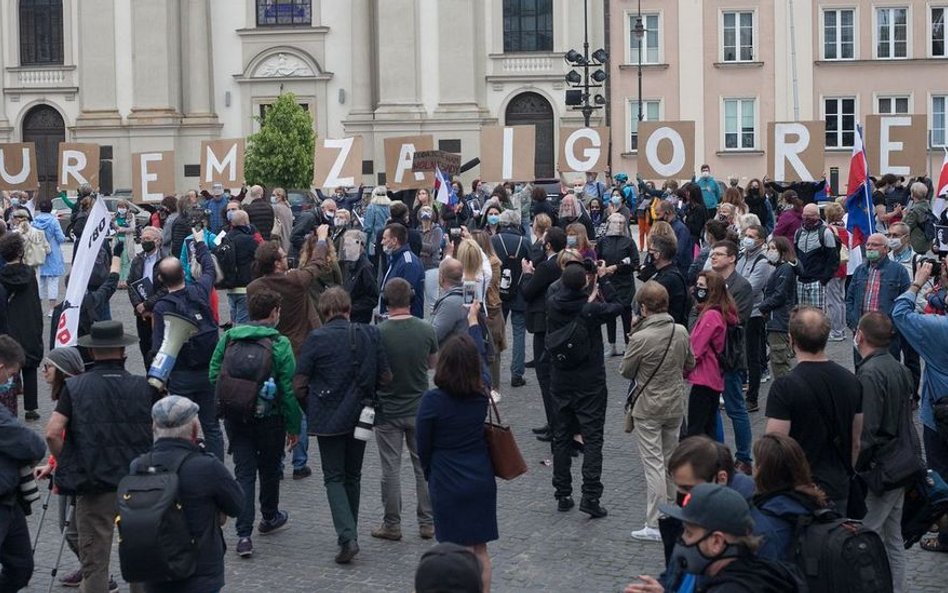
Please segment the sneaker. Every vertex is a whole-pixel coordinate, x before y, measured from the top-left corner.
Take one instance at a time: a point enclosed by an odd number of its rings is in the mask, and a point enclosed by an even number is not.
[[[304,465],[302,468],[293,470],[293,480],[299,480],[304,479],[312,475],[312,470],[308,465]]]
[[[494,404],[499,404],[502,399],[502,395],[496,390],[491,390],[490,393],[491,398]]]
[[[746,405],[746,409],[748,413],[758,412],[760,410],[758,401],[747,400]]]
[[[25,419],[29,421],[39,420],[41,417],[37,410],[27,410],[25,413]]]
[[[238,539],[236,547],[236,552],[239,557],[244,558],[250,558],[253,554],[253,545],[252,541],[250,537],[242,537]]]
[[[598,499],[589,499],[583,498],[580,503],[579,510],[584,513],[588,514],[593,519],[606,517],[608,513],[606,507],[601,506]]]
[[[772,378],[772,374],[768,371],[766,371],[761,374],[760,379],[760,383],[765,383],[771,380]]]
[[[82,576],[81,569],[78,569],[70,573],[66,574],[60,578],[60,584],[66,587],[73,588],[79,587],[82,581]]]
[[[525,379],[521,376],[514,376],[511,380],[511,387],[517,388],[526,385]]]
[[[840,342],[845,340],[845,334],[842,330],[838,332],[831,332],[829,337],[829,341],[834,342]]]
[[[118,584],[114,580],[110,574],[109,583],[109,593],[119,593],[120,590]]]
[[[433,538],[435,534],[434,527],[431,525],[423,525],[419,527],[419,534],[422,539],[428,540]]]
[[[643,529],[631,532],[631,536],[633,539],[650,542],[662,542],[660,531],[656,528],[652,528],[646,525]]]
[[[398,541],[402,539],[400,528],[394,528],[383,525],[371,531],[371,537],[392,541]]]
[[[278,511],[276,515],[271,520],[264,519],[259,522],[257,528],[259,535],[269,535],[288,527],[288,512],[284,511]]]
[[[609,343],[605,348],[605,357],[611,357],[618,356],[618,352],[615,343]]]
[[[558,497],[558,504],[557,508],[559,512],[564,512],[568,511],[574,507],[575,505],[573,498],[570,496],[563,497]]]
[[[347,564],[351,562],[354,557],[359,553],[359,547],[356,541],[350,541],[341,545],[338,553],[335,558],[335,562],[339,564]]]

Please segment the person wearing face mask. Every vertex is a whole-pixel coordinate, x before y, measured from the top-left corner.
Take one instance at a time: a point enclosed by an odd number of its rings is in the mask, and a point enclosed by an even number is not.
[[[263,240],[249,222],[249,217],[244,210],[235,210],[230,216],[231,228],[213,251],[223,274],[223,280],[216,285],[225,290],[230,307],[231,327],[248,322],[246,286],[252,281],[252,266],[256,249]]]
[[[774,237],[767,247],[765,254],[770,265],[774,267],[764,288],[761,302],[757,306],[766,323],[766,340],[769,347],[772,375],[774,379],[784,376],[790,372],[790,359],[792,355],[789,344],[788,327],[790,312],[796,302],[796,256],[790,243],[785,237]],[[756,405],[757,401],[748,399],[748,411]]]
[[[832,325],[830,341],[844,341],[846,325],[845,300],[845,295],[847,284],[847,274],[851,274],[850,268],[854,271],[855,267],[850,264],[849,247],[850,235],[843,221],[844,206],[834,202],[825,205],[824,212],[828,229],[832,231],[839,244],[840,264],[837,271],[826,285],[826,309]]]
[[[424,290],[425,274],[422,262],[409,245],[409,232],[405,225],[393,221],[385,227],[381,235],[381,251],[386,255],[387,268],[380,284],[383,289],[388,279],[399,277],[404,279],[410,283],[414,290],[411,307],[412,314],[423,319],[425,294]],[[380,299],[379,306],[379,312],[384,315],[386,311],[385,301]],[[407,210],[402,203],[406,216]]]
[[[674,554],[687,576],[692,575],[702,593],[745,591],[757,593],[796,593],[807,590],[798,569],[786,564],[760,558],[756,553],[762,542],[760,538],[753,535],[754,523],[748,502],[739,494],[725,485],[703,483],[693,487],[681,506],[666,504],[659,506],[663,513],[682,522],[684,527],[682,535],[676,545]],[[628,584],[624,593],[662,593],[666,589],[655,578],[642,575],[637,583]]]
[[[665,199],[658,204],[656,209],[659,220],[663,220],[669,224],[674,232],[677,242],[677,251],[675,263],[682,275],[687,274],[694,257],[694,244],[689,229],[679,218],[675,206]]]
[[[44,261],[39,268],[40,297],[49,300],[50,310],[54,307],[58,299],[60,278],[65,274],[65,269],[62,246],[66,239],[59,221],[56,216],[52,214],[52,201],[43,199],[39,204],[39,212],[33,220],[32,226],[39,231],[44,233],[49,249]]]
[[[742,243],[743,251],[736,264],[736,270],[750,285],[753,297],[753,309],[745,327],[745,339],[748,374],[747,407],[749,412],[758,411],[757,403],[761,378],[762,359],[766,354],[765,336],[766,320],[758,307],[763,299],[763,292],[773,270],[765,253],[766,231],[761,225],[751,225],[746,229]]]
[[[796,233],[802,226],[803,203],[795,193],[791,190],[782,194],[781,198],[783,205],[783,209],[778,216],[776,225],[772,233],[775,236],[782,236],[792,243]]]
[[[816,204],[807,204],[802,210],[802,227],[794,234],[793,243],[800,267],[797,285],[797,303],[811,306],[826,311],[826,285],[837,273],[840,262],[840,254],[839,243],[835,234],[821,221],[819,209]],[[884,236],[881,244],[884,249]]]
[[[116,210],[113,220],[113,227],[117,234],[116,241],[123,241],[124,247],[122,258],[122,267],[120,273],[119,289],[123,290],[127,288],[126,280],[128,276],[131,259],[135,256],[135,231],[136,221],[134,216],[129,209],[129,203],[125,200],[119,200],[116,205]]]
[[[559,207],[558,216],[555,220],[555,225],[564,230],[572,223],[579,223],[586,227],[587,232],[587,236],[595,236],[595,230],[588,215],[584,210],[577,195],[567,194],[562,199]]]
[[[425,293],[426,315],[430,314],[430,310],[438,296],[438,266],[441,260],[443,232],[441,228],[435,221],[436,211],[430,206],[423,206],[417,210],[417,216],[419,223],[419,229],[422,234],[422,246],[420,258],[425,272]]]
[[[372,313],[378,302],[379,292],[375,270],[365,251],[366,239],[365,232],[353,229],[345,231],[341,239],[339,252],[340,268],[342,275],[342,284],[352,301],[351,320],[358,323],[372,323]]]
[[[140,348],[146,369],[150,367],[151,361],[150,351],[152,344],[152,311],[156,302],[167,292],[157,273],[157,264],[160,259],[161,241],[161,230],[150,226],[142,229],[141,242],[142,251],[134,257],[131,263],[128,279],[128,296],[135,313],[136,327]]]
[[[422,208],[427,208],[433,212],[433,219],[436,220],[440,215],[440,210],[444,205],[433,200],[428,189],[422,188],[416,191],[414,202],[412,206],[410,221],[412,228],[420,228],[422,224],[420,213]]]
[[[598,274],[609,280],[616,292],[616,300],[623,305],[621,316],[625,340],[628,344],[628,336],[632,326],[632,303],[635,296],[635,280],[634,273],[638,270],[640,257],[636,246],[630,235],[627,219],[621,213],[613,213],[607,219],[605,236],[596,243],[597,258],[601,263]],[[621,353],[617,350],[616,330],[616,319],[606,321],[609,346],[607,353],[611,356],[617,356]]]
[[[629,225],[631,218],[631,212],[626,202],[621,190],[617,188],[612,193],[609,199],[605,213],[605,217],[614,213],[618,213],[623,215]]]
[[[846,297],[846,316],[847,326],[855,332],[860,318],[866,313],[878,311],[891,316],[896,298],[907,290],[911,282],[909,275],[904,267],[888,257],[887,238],[880,233],[873,233],[866,241],[866,261],[857,268],[853,275]],[[889,349],[893,356],[899,357],[900,341],[897,335],[890,345]],[[857,364],[862,359],[858,352],[854,350],[854,359]]]
[[[497,234],[499,231],[500,215],[502,210],[500,206],[493,205],[486,209],[485,215],[482,220],[483,224],[482,228],[492,236]]]
[[[764,186],[777,192],[782,192],[793,191],[799,198],[804,205],[814,203],[818,194],[825,191],[827,186],[825,172],[820,180],[813,182],[802,181],[786,184],[770,180],[765,176],[763,180]]]
[[[607,223],[608,213],[604,212],[602,200],[598,198],[593,198],[589,201],[588,208],[588,212],[595,231],[593,238],[597,242],[605,235]]]
[[[761,183],[759,179],[754,178],[750,180],[744,198],[746,204],[750,213],[757,215],[762,226],[766,229],[768,234],[774,231],[775,224],[774,213],[770,203],[766,198]]]
[[[696,183],[701,190],[705,206],[708,211],[708,215],[711,219],[716,215],[718,204],[722,198],[722,192],[717,180],[711,176],[710,167],[708,164],[702,164],[700,170],[700,175],[692,179],[692,183]]]
[[[245,210],[249,216],[250,222],[260,233],[264,240],[269,241],[271,237],[275,219],[274,209],[270,201],[269,196],[265,196],[263,187],[259,185],[253,185],[248,192],[248,196],[250,203],[245,205]]]
[[[225,195],[223,183],[213,183],[211,187],[210,191],[205,190],[201,192],[204,198],[203,207],[209,212],[208,217],[208,223],[209,229],[212,233],[217,234],[221,231],[225,223],[224,212],[229,200]]]
[[[291,246],[290,239],[293,229],[293,225],[294,219],[292,210],[287,198],[286,192],[283,188],[277,187],[272,192],[270,198],[271,204],[273,208],[275,219],[273,235],[273,239],[278,239],[285,252],[289,253]]]

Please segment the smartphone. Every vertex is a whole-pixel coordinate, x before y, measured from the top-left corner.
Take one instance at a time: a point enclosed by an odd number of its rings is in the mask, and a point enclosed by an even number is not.
[[[476,297],[476,282],[472,281],[464,281],[463,286],[463,304],[466,306],[472,305]]]

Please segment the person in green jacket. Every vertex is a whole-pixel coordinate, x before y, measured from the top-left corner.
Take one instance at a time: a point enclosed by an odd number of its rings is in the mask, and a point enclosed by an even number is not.
[[[292,383],[296,368],[291,342],[275,329],[280,319],[281,295],[271,290],[260,290],[248,296],[247,307],[251,323],[235,327],[225,333],[217,344],[209,366],[209,379],[215,385],[224,371],[223,366],[226,350],[231,343],[238,340],[255,341],[265,339],[271,339],[272,357],[271,376],[261,386],[256,412],[250,420],[225,417],[225,426],[235,467],[235,476],[244,493],[244,506],[236,521],[237,542],[236,551],[239,556],[245,558],[253,555],[252,533],[255,516],[254,494],[256,474],[260,476],[260,503],[262,518],[256,529],[260,535],[268,535],[286,527],[289,513],[279,510],[279,493],[284,444],[288,450],[297,444],[302,427],[302,410],[294,394]]]

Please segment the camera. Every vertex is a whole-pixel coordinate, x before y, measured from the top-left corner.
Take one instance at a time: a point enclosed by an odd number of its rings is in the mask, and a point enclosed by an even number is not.
[[[942,267],[941,261],[935,258],[927,257],[922,257],[917,260],[917,265],[920,266],[925,263],[931,264],[932,268],[931,274],[932,278],[937,279],[941,277]]]
[[[583,270],[588,274],[596,273],[597,269],[597,262],[589,258],[585,258],[582,262]]]

